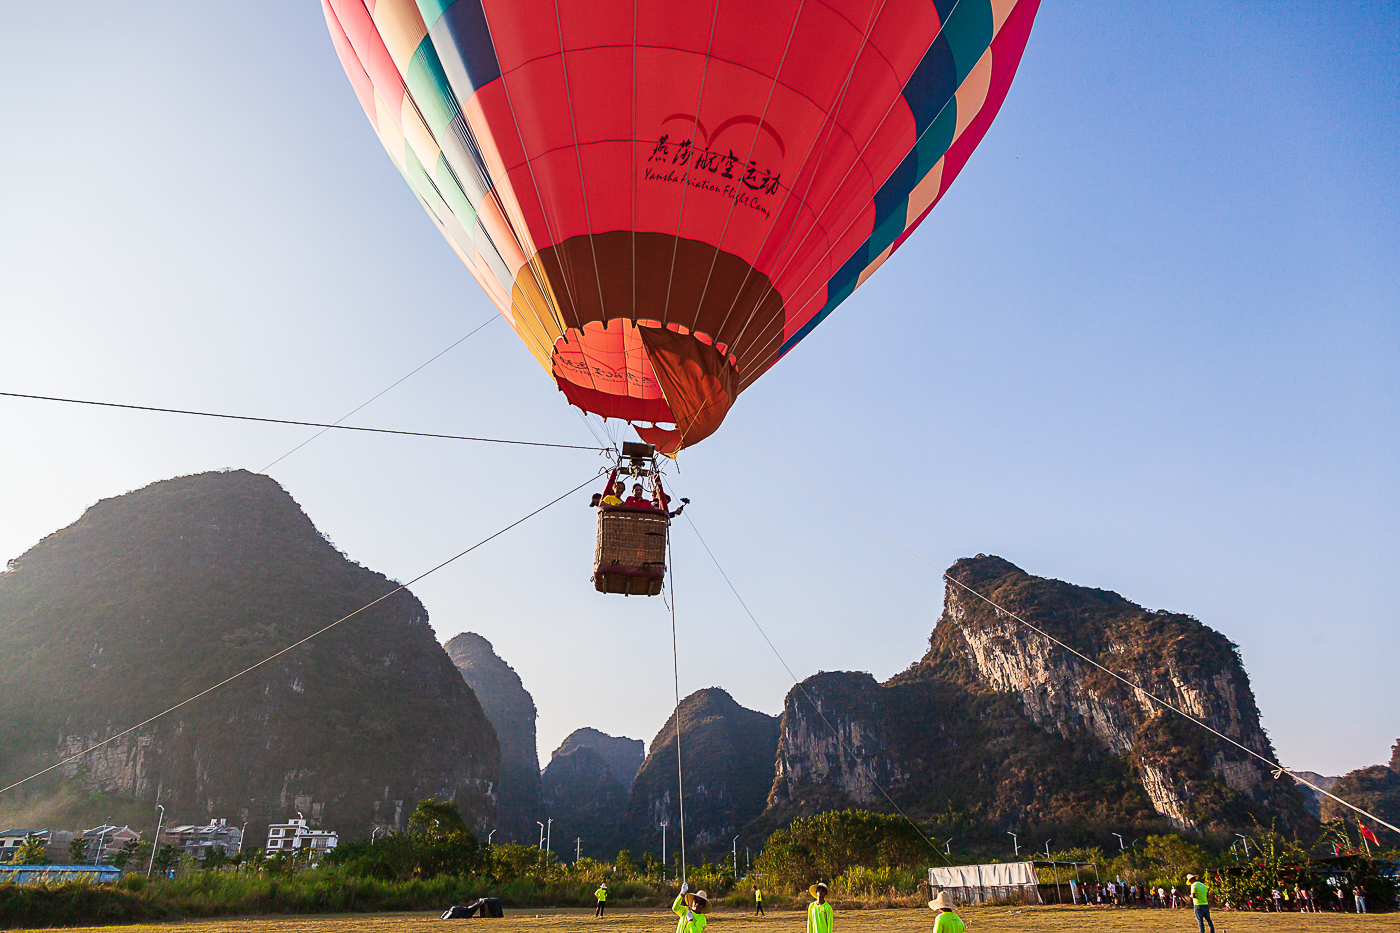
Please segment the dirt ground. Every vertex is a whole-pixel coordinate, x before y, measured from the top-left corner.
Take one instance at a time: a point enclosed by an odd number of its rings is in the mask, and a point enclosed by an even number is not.
[[[1197,933],[1191,911],[1050,906],[1026,908],[989,907],[968,909],[961,913],[970,933]],[[253,933],[441,933],[445,925],[430,914],[389,914],[235,918],[109,927],[67,928],[74,933],[100,930],[115,933]],[[456,921],[480,933],[573,933],[590,929],[602,933],[672,933],[676,920],[666,909],[611,909],[604,920],[595,920],[588,909],[508,910],[505,919]],[[1351,933],[1362,930],[1378,933],[1400,933],[1400,913],[1359,916],[1350,914],[1244,913],[1219,911],[1214,914],[1217,933]],[[933,914],[926,910],[837,911],[835,918],[836,933],[931,933]],[[767,918],[755,918],[739,911],[717,909],[710,918],[712,933],[803,933],[805,913],[771,910]]]

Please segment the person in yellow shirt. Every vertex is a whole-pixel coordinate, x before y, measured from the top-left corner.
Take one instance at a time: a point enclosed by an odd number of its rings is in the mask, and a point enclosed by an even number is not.
[[[930,901],[928,906],[935,911],[935,921],[933,933],[964,933],[965,927],[963,922],[955,910],[954,904],[946,891],[940,891],[936,898]]]
[[[601,499],[600,504],[606,506],[623,505],[622,495],[625,490],[625,484],[620,481],[615,482],[611,491]]]
[[[755,916],[766,916],[763,909],[763,894],[761,888],[756,886],[754,890],[755,902]]]
[[[595,897],[597,901],[597,905],[595,913],[595,917],[599,918],[603,917],[608,893],[607,885],[603,881],[595,892]]]
[[[679,918],[676,933],[703,933],[707,924],[705,913],[708,908],[707,894],[704,890],[688,893],[688,883],[683,883],[678,896],[672,906],[672,910]]]
[[[1195,917],[1198,921],[1199,933],[1205,933],[1206,924],[1210,926],[1211,933],[1215,933],[1215,927],[1210,916],[1208,888],[1205,883],[1193,874],[1187,874],[1186,879],[1189,886],[1189,891],[1192,898]]]
[[[809,904],[807,922],[806,933],[833,933],[833,911],[831,905],[827,902],[828,888],[826,884],[819,882],[809,888],[809,893],[814,899],[813,903]]]

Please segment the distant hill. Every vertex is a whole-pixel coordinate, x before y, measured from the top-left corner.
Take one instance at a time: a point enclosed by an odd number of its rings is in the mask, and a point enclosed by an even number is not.
[[[445,644],[448,654],[478,698],[495,731],[500,744],[501,769],[495,825],[500,830],[492,840],[534,844],[537,840],[536,823],[544,813],[536,734],[536,706],[515,670],[497,655],[489,641],[476,633],[461,633]]]
[[[1322,794],[1305,785],[1297,785],[1299,790],[1303,797],[1308,810],[1315,817],[1320,816],[1321,803],[1326,797]],[[1316,772],[1306,771],[1293,772],[1326,791],[1331,791],[1340,778],[1336,776],[1327,776]]]
[[[614,775],[625,789],[629,789],[645,757],[646,745],[642,740],[612,736],[590,727],[585,727],[576,730],[564,739],[552,754],[551,759],[579,747],[591,747],[606,761]]]
[[[1264,765],[1054,645],[951,582],[945,591],[945,608],[923,659],[884,684],[865,673],[821,673],[789,692],[783,714],[768,818],[852,805],[888,809],[885,792],[913,815],[992,835],[1021,826],[1065,827],[1060,840],[1103,826],[1218,832],[1274,819],[1287,829],[1312,823],[1293,782],[1274,781]],[[955,580],[1128,677],[1267,758],[1273,754],[1234,644],[1188,615],[1148,611],[1114,593],[1032,576],[1001,558],[983,556],[958,561],[948,572]]]
[[[586,726],[571,733],[552,754],[542,776],[545,807],[554,827],[557,852],[574,852],[576,838],[583,856],[611,859],[619,849],[618,825],[628,802],[628,791],[642,762],[645,745],[641,740],[613,736]]]
[[[680,702],[681,754],[684,775],[687,845],[711,855],[728,850],[732,836],[762,813],[771,783],[778,740],[778,718],[742,707],[723,689],[712,687],[693,693]],[[676,713],[672,714],[651,743],[651,750],[636,777],[620,830],[621,839],[637,854],[646,851],[661,854],[661,820],[669,821],[668,838],[674,846],[681,823],[677,792]]]
[[[628,800],[627,790],[598,749],[588,745],[577,745],[555,753],[542,774],[545,809],[550,819],[554,850],[572,858],[578,840],[578,851],[585,856],[609,860],[619,852],[618,825]]]
[[[180,477],[96,503],[72,525],[44,538],[0,576],[0,780],[8,783],[146,719],[393,591],[398,584],[340,554],[274,480],[242,470]],[[262,842],[266,825],[298,814],[352,838],[380,827],[401,829],[417,800],[430,796],[456,800],[472,824],[484,827],[495,805],[487,792],[500,770],[497,738],[473,692],[436,641],[421,603],[403,590],[261,668],[0,799],[0,814],[24,814],[28,823],[113,817],[124,823],[133,812],[154,823],[154,803],[166,806],[168,824],[224,819],[248,826],[249,840]]]

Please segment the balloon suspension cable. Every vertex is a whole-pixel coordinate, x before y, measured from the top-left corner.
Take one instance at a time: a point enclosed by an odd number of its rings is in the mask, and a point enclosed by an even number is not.
[[[959,580],[836,502],[789,471],[725,427],[725,432],[791,479],[891,544],[934,571],[951,587],[955,587],[991,607],[999,618],[1008,618],[1094,668],[1099,670],[1130,688],[1136,695],[1150,700],[1265,764],[1276,780],[1286,774],[1294,780],[1396,833],[1400,833],[1400,827],[1336,795],[1301,776],[1298,772],[1286,767],[1215,728],[1201,719],[1149,691],[1139,683],[1117,672],[1054,636]]]
[[[126,729],[112,735],[58,761],[46,768],[0,789],[1,794],[83,757],[99,748],[130,734],[256,670],[392,597],[419,581],[444,568],[562,501],[596,480],[601,471],[573,488],[409,580],[349,613],[334,620],[301,639],[286,646],[270,655]]]
[[[55,402],[79,405],[250,422],[273,424],[367,433],[535,447],[595,451],[603,448],[589,446],[525,440],[496,438],[345,425],[338,422],[327,423],[170,408],[91,400],[8,392],[0,392],[0,397]]]
[[[939,849],[912,818],[897,804],[892,796],[876,779],[873,768],[867,769],[867,764],[826,716],[821,707],[807,690],[803,682],[799,680],[746,603],[701,534],[690,515],[685,516],[693,531],[738,602],[798,690],[835,738],[839,748],[849,753],[857,773],[868,781],[929,846],[932,851],[951,866],[953,862],[944,851]]]
[[[676,739],[678,794],[680,833],[681,882],[688,883],[685,843],[685,826],[681,729],[677,636],[674,588],[674,561],[668,522],[667,530],[668,584],[670,591],[669,607],[671,616],[671,625],[673,649],[673,670],[675,697],[674,715]]]

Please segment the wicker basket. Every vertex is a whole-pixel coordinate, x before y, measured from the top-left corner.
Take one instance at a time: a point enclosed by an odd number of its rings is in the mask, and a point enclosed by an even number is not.
[[[594,570],[595,589],[599,592],[654,596],[660,594],[665,573],[667,532],[670,519],[665,512],[654,509],[613,506],[600,508]]]

